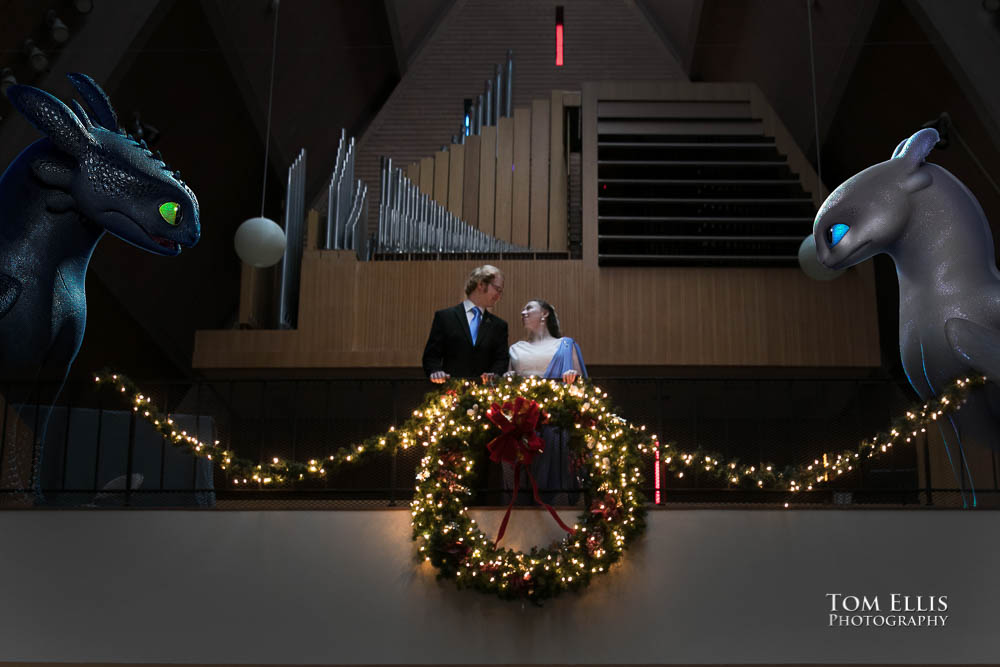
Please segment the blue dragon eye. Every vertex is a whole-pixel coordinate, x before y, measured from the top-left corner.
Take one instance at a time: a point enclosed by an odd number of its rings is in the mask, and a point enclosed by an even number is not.
[[[850,228],[848,225],[837,223],[827,230],[827,240],[831,248],[837,245],[847,233]]]

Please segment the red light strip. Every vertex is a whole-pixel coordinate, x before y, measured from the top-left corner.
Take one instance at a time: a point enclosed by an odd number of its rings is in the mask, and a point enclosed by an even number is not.
[[[660,459],[660,455],[658,449],[654,449],[655,454],[654,475],[654,486],[655,492],[654,503],[658,505],[661,501]]]
[[[564,39],[563,34],[563,24],[556,24],[556,58],[555,63],[558,68],[564,65],[563,55],[563,43]]]

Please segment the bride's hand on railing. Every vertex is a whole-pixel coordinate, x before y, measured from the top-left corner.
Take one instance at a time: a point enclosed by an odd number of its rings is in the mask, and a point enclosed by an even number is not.
[[[562,378],[565,383],[570,384],[574,383],[578,376],[578,372],[574,369],[570,369],[563,373]]]

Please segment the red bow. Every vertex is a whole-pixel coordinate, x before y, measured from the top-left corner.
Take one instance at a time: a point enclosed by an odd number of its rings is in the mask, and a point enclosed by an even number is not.
[[[512,498],[501,524],[496,540],[498,544],[504,535],[514,503],[518,495],[520,466],[529,465],[544,448],[544,442],[535,432],[541,413],[539,403],[518,397],[512,402],[506,402],[502,407],[495,403],[486,411],[487,418],[501,429],[501,434],[492,440],[487,446],[491,459],[495,462],[508,462],[514,465],[514,481]],[[541,500],[539,496],[536,483],[529,469],[526,468],[532,486],[534,499],[548,510],[560,527],[572,535],[574,531],[561,520],[555,510]]]
[[[540,415],[540,407],[537,402],[528,400],[518,396],[513,403],[507,402],[502,407],[495,403],[486,412],[487,418],[501,429],[501,434],[487,445],[491,461],[516,463],[521,460],[526,464],[530,464],[534,457],[544,449],[544,441],[537,435],[536,430]]]

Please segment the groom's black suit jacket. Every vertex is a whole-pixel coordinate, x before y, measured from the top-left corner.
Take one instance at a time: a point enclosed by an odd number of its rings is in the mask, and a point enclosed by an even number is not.
[[[509,362],[508,349],[508,326],[505,321],[487,311],[483,313],[478,332],[476,344],[472,343],[467,316],[463,304],[436,311],[422,359],[423,369],[428,376],[436,371],[443,371],[456,378],[477,378],[484,373],[490,372],[499,375],[507,371]]]

